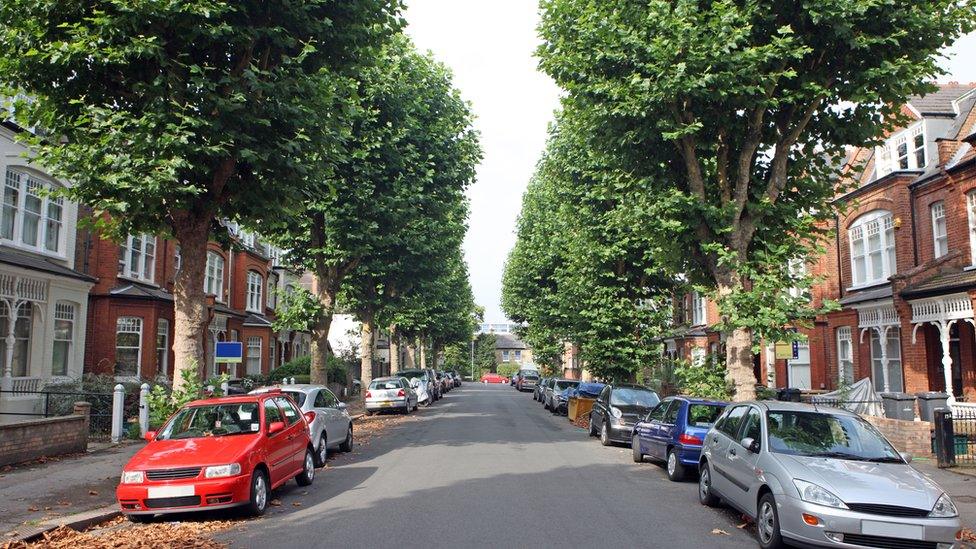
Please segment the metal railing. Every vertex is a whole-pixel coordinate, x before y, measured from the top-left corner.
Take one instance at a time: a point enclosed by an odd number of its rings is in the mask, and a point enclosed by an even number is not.
[[[935,435],[934,444],[938,467],[943,468],[960,466],[976,466],[976,411],[965,409],[953,408],[952,410],[946,409],[939,409],[935,411]]]

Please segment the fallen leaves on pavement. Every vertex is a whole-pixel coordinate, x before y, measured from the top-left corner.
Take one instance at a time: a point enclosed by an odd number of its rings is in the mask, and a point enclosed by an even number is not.
[[[711,531],[711,534],[716,535],[720,535],[727,536],[731,535],[726,531],[721,529],[716,528]]]
[[[84,532],[79,532],[64,526],[58,528],[44,535],[43,539],[32,543],[15,542],[3,545],[1,549],[70,549],[81,547],[88,549],[102,549],[175,547],[193,549],[224,549],[226,545],[212,540],[209,536],[232,526],[235,521],[219,521],[168,523],[164,522],[145,525],[126,525],[126,519],[119,518]]]

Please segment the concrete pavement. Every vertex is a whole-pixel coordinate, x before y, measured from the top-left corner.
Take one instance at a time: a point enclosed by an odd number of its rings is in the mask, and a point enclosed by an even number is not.
[[[260,520],[248,522],[218,537],[238,547],[329,545],[343,547],[527,547],[589,546],[612,547],[659,546],[664,539],[669,547],[756,547],[751,531],[736,528],[740,521],[732,512],[707,509],[698,504],[695,483],[671,483],[657,465],[632,463],[629,448],[604,448],[564,418],[550,415],[526,393],[518,393],[508,386],[468,384],[447,394],[444,399],[384,433],[352,455],[335,459],[308,490],[290,483],[275,494],[281,503]]]

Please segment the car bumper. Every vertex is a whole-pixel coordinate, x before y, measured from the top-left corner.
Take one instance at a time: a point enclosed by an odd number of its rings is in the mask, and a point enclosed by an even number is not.
[[[631,443],[635,423],[616,422],[611,422],[608,431],[609,438],[614,441]]]
[[[394,409],[402,407],[406,404],[407,398],[404,397],[387,400],[369,400],[364,403],[365,409],[369,411],[374,411],[386,409]]]
[[[123,514],[146,515],[214,510],[243,505],[250,501],[250,475],[239,475],[238,476],[218,479],[194,480],[190,482],[168,483],[120,484],[116,491],[117,500]],[[167,497],[149,497],[150,488],[178,488],[183,490],[183,495],[175,495]]]
[[[778,513],[783,536],[805,543],[823,547],[861,548],[879,544],[879,541],[898,540],[904,543],[919,542],[919,545],[937,543],[940,548],[956,547],[955,537],[961,526],[958,518],[943,519],[892,517],[862,513],[843,509],[837,509],[808,503],[796,498],[777,495]],[[919,531],[919,536],[899,536],[895,528],[912,527]],[[819,525],[813,526],[806,523],[803,518],[804,513],[819,518]],[[883,523],[881,529],[861,530],[870,522]],[[836,541],[828,537],[827,533],[841,536],[842,541]],[[874,532],[885,532],[880,537]]]
[[[679,445],[675,447],[677,448],[678,461],[683,465],[697,469],[699,464],[702,446],[687,446]]]

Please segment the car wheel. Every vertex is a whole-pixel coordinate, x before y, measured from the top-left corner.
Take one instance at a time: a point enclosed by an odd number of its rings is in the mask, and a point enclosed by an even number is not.
[[[134,523],[140,524],[144,524],[149,523],[154,519],[154,515],[143,515],[129,514],[127,516],[128,520]]]
[[[644,456],[640,449],[640,443],[639,436],[635,435],[632,438],[632,449],[633,461],[636,463],[642,463],[644,460]]]
[[[428,393],[428,397],[425,401],[425,407],[430,407],[433,403],[433,397],[429,394]]]
[[[341,444],[339,448],[341,452],[351,452],[353,448],[353,428],[351,424],[348,427],[347,436],[345,440]]]
[[[678,458],[676,451],[672,447],[667,454],[666,469],[669,479],[674,482],[679,482],[684,480],[686,476],[686,471],[684,466]]]
[[[419,399],[416,401],[415,402],[413,407],[413,411],[418,411],[419,407]]]
[[[609,428],[606,422],[604,422],[601,427],[600,434],[600,441],[603,446],[611,446],[611,441],[609,435]]]
[[[545,410],[549,410],[549,405],[548,400],[544,400],[546,401],[543,401],[544,407]]]
[[[365,414],[368,418],[369,417],[373,416],[375,412],[367,410],[366,409]]]
[[[595,437],[597,434],[593,420],[592,414],[589,414],[588,419],[589,417],[588,426],[588,435],[591,437]]]
[[[778,518],[778,514],[774,497],[772,493],[767,493],[760,499],[756,523],[757,535],[761,547],[765,549],[780,549],[786,546],[781,535]]]
[[[307,449],[305,455],[303,470],[296,478],[296,480],[299,486],[308,486],[312,484],[315,474],[314,462],[311,451]]]
[[[701,504],[710,507],[715,507],[719,505],[720,501],[718,497],[714,495],[711,489],[711,477],[709,464],[706,462],[700,471],[699,484],[699,499]]]
[[[327,443],[326,433],[323,432],[321,435],[318,447],[315,454],[315,464],[317,467],[321,467],[325,465],[328,456]]]
[[[250,498],[247,507],[248,513],[253,516],[259,516],[264,514],[267,508],[270,487],[266,473],[260,469],[256,469],[252,474],[250,494]]]

